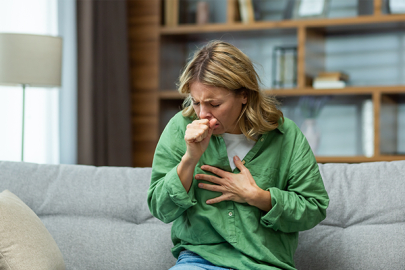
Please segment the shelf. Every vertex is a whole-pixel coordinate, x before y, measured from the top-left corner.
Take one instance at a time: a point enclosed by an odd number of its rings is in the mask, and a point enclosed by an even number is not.
[[[405,92],[405,85],[399,85],[397,86],[357,86],[349,87],[338,89],[315,89],[310,87],[301,89],[291,89],[263,90],[264,94],[279,96],[292,96],[315,95],[371,95],[375,93],[388,94],[396,94]],[[159,97],[161,100],[180,99],[184,98],[175,90],[165,90],[163,91],[159,91]]]
[[[383,155],[375,157],[355,156],[345,156],[339,157],[327,156],[317,156],[316,159],[318,163],[354,163],[369,162],[388,161],[405,160],[405,155]]]
[[[246,24],[238,22],[229,24],[224,23],[220,24],[215,24],[197,25],[191,24],[185,25],[181,25],[174,27],[161,27],[160,31],[161,35],[173,35],[196,34],[217,32],[240,31],[263,30],[275,29],[292,28],[290,29],[297,28],[297,24],[293,21],[274,21],[270,22],[256,22],[252,24]]]
[[[348,87],[337,89],[315,89],[310,87],[302,89],[287,89],[267,90],[263,90],[263,92],[270,95],[283,96],[291,96],[314,95],[371,95],[375,93],[393,94],[398,93],[403,93],[405,90],[405,86],[351,86],[353,87]]]
[[[330,18],[294,20],[272,21],[262,21],[246,24],[240,22],[216,24],[196,25],[192,24],[182,25],[171,27],[162,26],[160,29],[160,35],[179,35],[196,34],[217,32],[242,31],[263,30],[297,28],[303,27],[308,28],[323,28],[338,27],[334,30],[342,30],[342,26],[345,31],[349,30],[358,31],[360,28],[353,29],[353,26],[370,25],[378,24],[380,30],[384,28],[384,24],[390,24],[389,29],[405,29],[405,14],[390,14],[386,15],[363,16],[346,18]]]

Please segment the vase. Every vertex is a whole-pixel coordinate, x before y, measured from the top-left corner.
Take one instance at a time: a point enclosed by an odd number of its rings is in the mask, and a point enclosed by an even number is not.
[[[311,119],[305,119],[302,125],[301,126],[301,130],[305,136],[314,154],[318,153],[317,152],[320,140],[320,133],[319,129],[317,125],[316,119],[309,118]]]

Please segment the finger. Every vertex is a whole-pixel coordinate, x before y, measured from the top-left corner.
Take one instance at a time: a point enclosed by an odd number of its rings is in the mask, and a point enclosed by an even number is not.
[[[225,177],[228,172],[227,172],[215,167],[207,165],[205,165],[201,166],[201,168],[202,170],[211,172],[223,178]]]
[[[209,125],[209,120],[207,119],[198,119],[200,120],[195,120],[191,123],[194,124],[200,124]]]
[[[206,203],[209,204],[213,204],[228,200],[229,200],[229,196],[228,195],[224,195],[224,194],[220,196],[212,199],[207,200]]]
[[[196,137],[195,133],[187,131],[184,137],[185,141],[190,142],[194,142],[194,141]]]
[[[213,133],[213,129],[209,128],[209,126],[205,126],[203,127],[204,131],[204,132],[200,137],[201,140],[199,141],[203,141],[210,140],[211,137]]]
[[[187,132],[185,135],[184,139],[186,139],[184,140],[191,143],[196,142],[196,139],[200,136],[194,132]]]
[[[198,126],[192,125],[190,126],[188,126],[186,131],[185,138],[188,141],[197,141],[197,142],[201,141],[205,138],[207,137],[209,129],[208,126],[196,125]]]
[[[186,131],[187,130],[197,130],[208,131],[209,127],[208,125],[202,124],[188,124],[187,127]]]
[[[217,177],[211,175],[203,174],[196,174],[195,177],[198,180],[203,180],[220,185],[221,183],[221,179]]]
[[[219,192],[223,193],[225,191],[220,185],[216,185],[208,184],[199,183],[198,186],[198,187],[203,189],[212,191]]]
[[[196,142],[198,143],[202,141],[207,137],[207,133],[206,132],[202,132],[204,133],[200,133],[197,137],[196,135],[195,142]]]
[[[245,170],[247,168],[244,165],[244,164],[240,159],[238,156],[234,156],[233,160],[234,160],[235,165],[239,170],[241,172]]]

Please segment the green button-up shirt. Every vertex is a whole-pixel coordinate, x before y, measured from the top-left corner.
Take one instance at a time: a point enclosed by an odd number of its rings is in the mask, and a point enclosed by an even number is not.
[[[177,167],[186,151],[186,144],[184,140],[186,126],[193,121],[179,113],[170,120],[162,134],[156,149],[153,161],[151,183],[148,193],[148,203],[151,214],[166,223],[174,221],[172,227],[173,255],[177,258],[180,252],[185,249],[195,252],[217,266],[242,270],[263,269],[295,269],[293,258],[298,242],[298,232],[312,228],[326,217],[326,211],[329,201],[315,158],[306,139],[294,122],[288,119],[276,129],[260,136],[254,146],[243,159],[247,168],[260,188],[270,191],[272,208],[268,213],[246,203],[226,201],[211,205],[205,204],[206,200],[220,196],[220,193],[198,188],[198,181],[194,178],[189,193],[185,190],[177,174]],[[229,162],[225,143],[221,136],[212,136],[208,147],[195,168],[194,174],[208,174],[199,167],[205,164],[217,167],[223,170],[232,172]],[[232,173],[236,174],[240,171],[236,168]]]

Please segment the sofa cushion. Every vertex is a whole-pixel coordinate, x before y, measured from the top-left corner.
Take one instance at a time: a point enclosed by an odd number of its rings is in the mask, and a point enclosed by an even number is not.
[[[35,213],[15,195],[6,189],[0,195],[0,269],[9,270],[23,270],[27,269],[36,270],[64,270],[65,267],[62,255],[54,240],[41,221]]]
[[[299,244],[295,258],[297,269],[325,270],[330,269],[336,270],[345,269],[405,269],[405,261],[403,257],[405,250],[405,161],[394,161],[392,162],[379,162],[356,164],[320,164],[319,167],[330,198],[330,202],[326,219],[313,229],[300,233]]]

